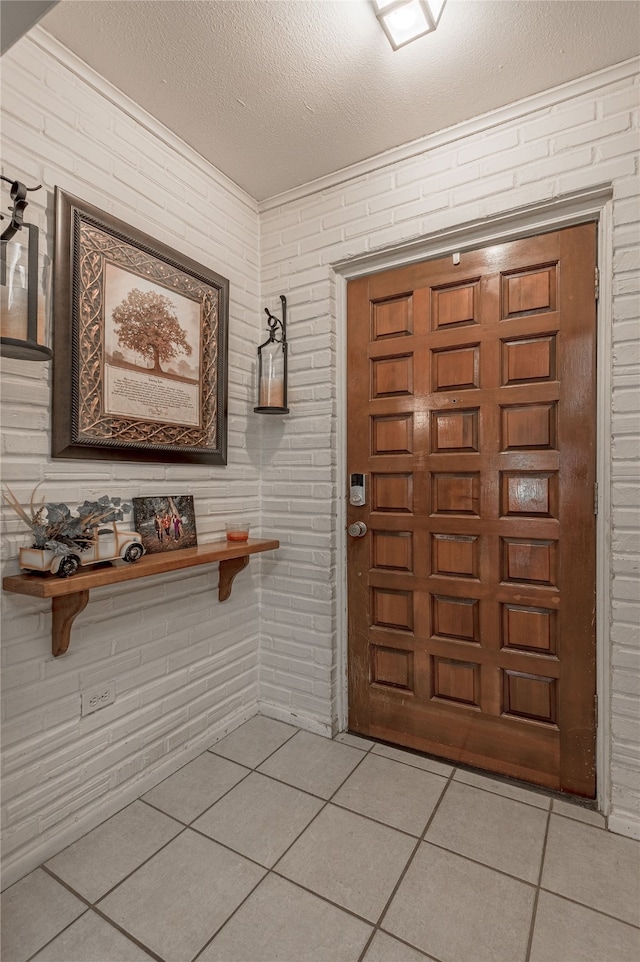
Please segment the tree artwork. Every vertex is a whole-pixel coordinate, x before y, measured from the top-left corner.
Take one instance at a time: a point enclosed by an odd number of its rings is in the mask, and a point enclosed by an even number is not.
[[[164,373],[160,362],[167,362],[181,353],[192,355],[192,347],[187,343],[186,332],[180,325],[174,305],[168,297],[156,292],[143,292],[134,287],[113,311],[112,316],[120,344],[136,352],[146,359],[153,360],[153,373]]]

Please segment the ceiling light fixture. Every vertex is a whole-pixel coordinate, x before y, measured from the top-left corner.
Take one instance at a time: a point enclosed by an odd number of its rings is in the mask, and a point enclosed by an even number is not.
[[[372,0],[376,15],[393,49],[395,50],[435,30],[439,22],[446,0]]]

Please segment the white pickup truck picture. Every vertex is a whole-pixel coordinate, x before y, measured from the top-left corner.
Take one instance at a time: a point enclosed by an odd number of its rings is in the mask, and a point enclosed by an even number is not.
[[[47,548],[20,548],[19,564],[21,568],[44,573],[49,572],[56,574],[60,577],[68,577],[74,574],[80,567],[120,559],[130,563],[138,561],[145,552],[140,536],[137,532],[119,529],[114,523],[113,527],[100,529],[93,538],[89,539],[85,548],[71,548],[63,553]]]

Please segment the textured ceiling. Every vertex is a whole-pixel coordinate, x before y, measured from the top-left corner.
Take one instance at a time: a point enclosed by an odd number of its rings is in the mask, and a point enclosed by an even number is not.
[[[634,0],[496,0],[448,0],[437,31],[394,53],[366,0],[62,0],[41,20],[41,26],[259,201],[389,149],[640,53],[640,4]]]

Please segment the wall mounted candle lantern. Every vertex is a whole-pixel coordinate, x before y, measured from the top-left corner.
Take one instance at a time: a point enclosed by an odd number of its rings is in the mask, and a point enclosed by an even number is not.
[[[287,372],[286,309],[286,296],[280,295],[282,307],[282,320],[278,319],[265,308],[268,320],[269,337],[258,349],[258,406],[254,407],[255,412],[265,414],[281,414],[288,413],[287,400]]]
[[[21,360],[42,361],[51,359],[53,351],[44,344],[49,303],[50,261],[46,255],[39,255],[38,244],[39,236],[37,226],[23,222],[27,193],[40,189],[41,185],[30,189],[20,182],[1,176],[1,180],[10,184],[10,195],[14,205],[10,208],[11,220],[0,236],[0,352],[2,356]]]

